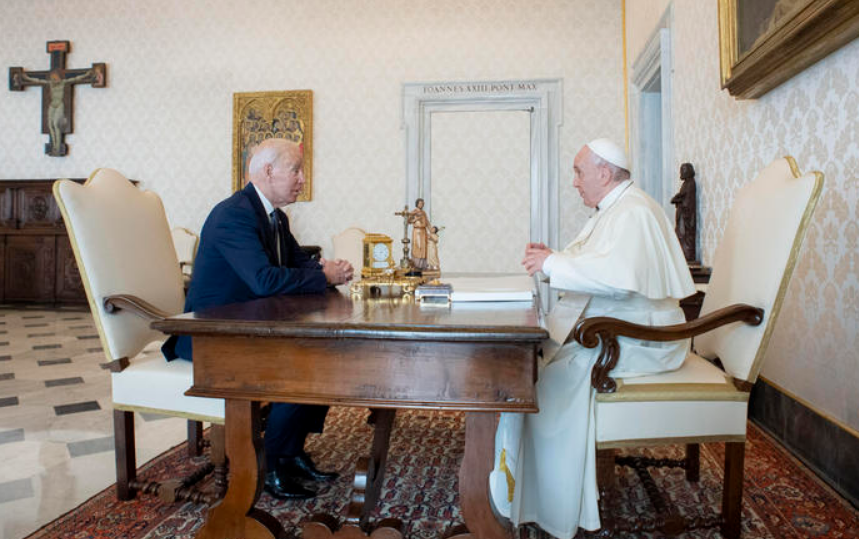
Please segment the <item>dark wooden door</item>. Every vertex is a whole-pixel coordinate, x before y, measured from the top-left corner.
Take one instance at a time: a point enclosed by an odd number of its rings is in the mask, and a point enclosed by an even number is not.
[[[56,260],[55,236],[23,236],[8,236],[6,246],[4,295],[6,301],[17,301],[50,302],[54,301]]]

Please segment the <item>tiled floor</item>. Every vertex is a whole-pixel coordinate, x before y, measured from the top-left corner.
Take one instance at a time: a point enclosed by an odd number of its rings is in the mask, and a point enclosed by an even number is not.
[[[0,307],[0,539],[19,539],[78,505],[96,493],[115,482],[110,375],[102,366],[107,360],[87,309],[17,309]],[[135,416],[138,466],[182,441],[186,433],[184,420],[144,414]]]

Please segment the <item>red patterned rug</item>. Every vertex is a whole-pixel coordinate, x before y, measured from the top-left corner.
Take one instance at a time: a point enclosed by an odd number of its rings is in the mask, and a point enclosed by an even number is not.
[[[457,473],[464,446],[463,414],[448,412],[406,411],[398,414],[391,441],[385,484],[378,514],[403,520],[406,538],[438,538],[451,526],[461,522],[457,491]],[[742,538],[859,538],[859,514],[755,426],[750,424],[746,452]],[[166,504],[155,498],[145,496],[129,502],[117,502],[113,488],[108,488],[67,514],[38,530],[27,538],[128,539],[192,538],[202,523],[206,509],[192,504]],[[282,502],[263,494],[257,506],[275,515],[290,533],[300,537],[298,524],[318,512],[345,515],[356,458],[369,453],[372,430],[366,423],[367,410],[350,408],[331,408],[324,433],[310,438],[306,447],[321,468],[339,470],[341,478],[324,488],[316,499],[298,502]],[[716,511],[720,506],[723,448],[719,443],[701,447],[701,483],[690,487],[681,470],[654,473],[657,483],[665,490],[683,514],[690,515],[705,511]],[[189,461],[181,444],[142,466],[138,476],[145,481],[174,476],[190,470],[202,460]],[[623,496],[616,510],[627,516],[650,513],[644,490],[633,470],[619,470]],[[653,457],[678,457],[682,448],[672,447],[649,452]],[[683,537],[721,537],[715,530],[688,533]],[[534,530],[526,528],[524,535],[535,536]]]

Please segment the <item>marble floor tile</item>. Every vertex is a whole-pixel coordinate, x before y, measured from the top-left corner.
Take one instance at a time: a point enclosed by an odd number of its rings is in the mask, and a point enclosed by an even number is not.
[[[0,407],[15,406],[19,405],[19,399],[16,395],[11,397],[4,397],[0,398]]]
[[[46,387],[48,388],[60,386],[65,386],[84,383],[83,377],[77,377],[63,378],[48,380],[44,381]]]
[[[114,448],[114,436],[107,436],[92,439],[73,442],[67,444],[69,455],[73,458],[96,453],[109,452],[113,452]]]
[[[18,428],[16,429],[0,431],[0,444],[14,442],[22,441],[24,438],[24,428]]]
[[[0,504],[9,501],[32,498],[33,494],[32,482],[31,478],[21,479],[0,483]]]
[[[0,308],[0,539],[20,539],[75,507],[115,482],[115,467],[110,372],[101,367],[107,361],[90,315],[80,310],[55,310],[40,308]],[[135,430],[138,466],[184,441],[186,434],[186,421],[179,418],[135,414]]]
[[[78,402],[54,406],[54,410],[57,415],[64,415],[91,411],[100,410],[101,408],[97,401],[85,401],[81,402]]]

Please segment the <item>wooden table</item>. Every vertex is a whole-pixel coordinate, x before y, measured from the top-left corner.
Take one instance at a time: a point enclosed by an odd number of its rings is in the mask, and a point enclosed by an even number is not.
[[[488,479],[493,463],[496,412],[537,412],[535,390],[537,350],[547,333],[540,327],[536,308],[529,303],[458,303],[447,306],[425,306],[397,299],[353,300],[348,294],[333,289],[322,295],[275,297],[180,315],[152,325],[165,333],[192,335],[194,350],[194,384],[187,395],[226,399],[226,442],[230,465],[230,482],[225,498],[212,509],[198,537],[255,538],[282,537],[284,530],[274,517],[254,508],[263,487],[264,461],[259,429],[259,401],[267,401],[369,407],[377,410],[376,433],[366,479],[359,474],[348,520],[368,531],[367,517],[378,499],[388,439],[395,409],[413,408],[466,411],[466,441],[459,482],[462,513],[470,534],[481,539],[510,538],[510,526],[497,520],[489,504]],[[305,536],[321,534],[305,526]],[[350,532],[334,534],[355,536],[356,526]],[[366,480],[366,492],[361,492],[361,480]]]

